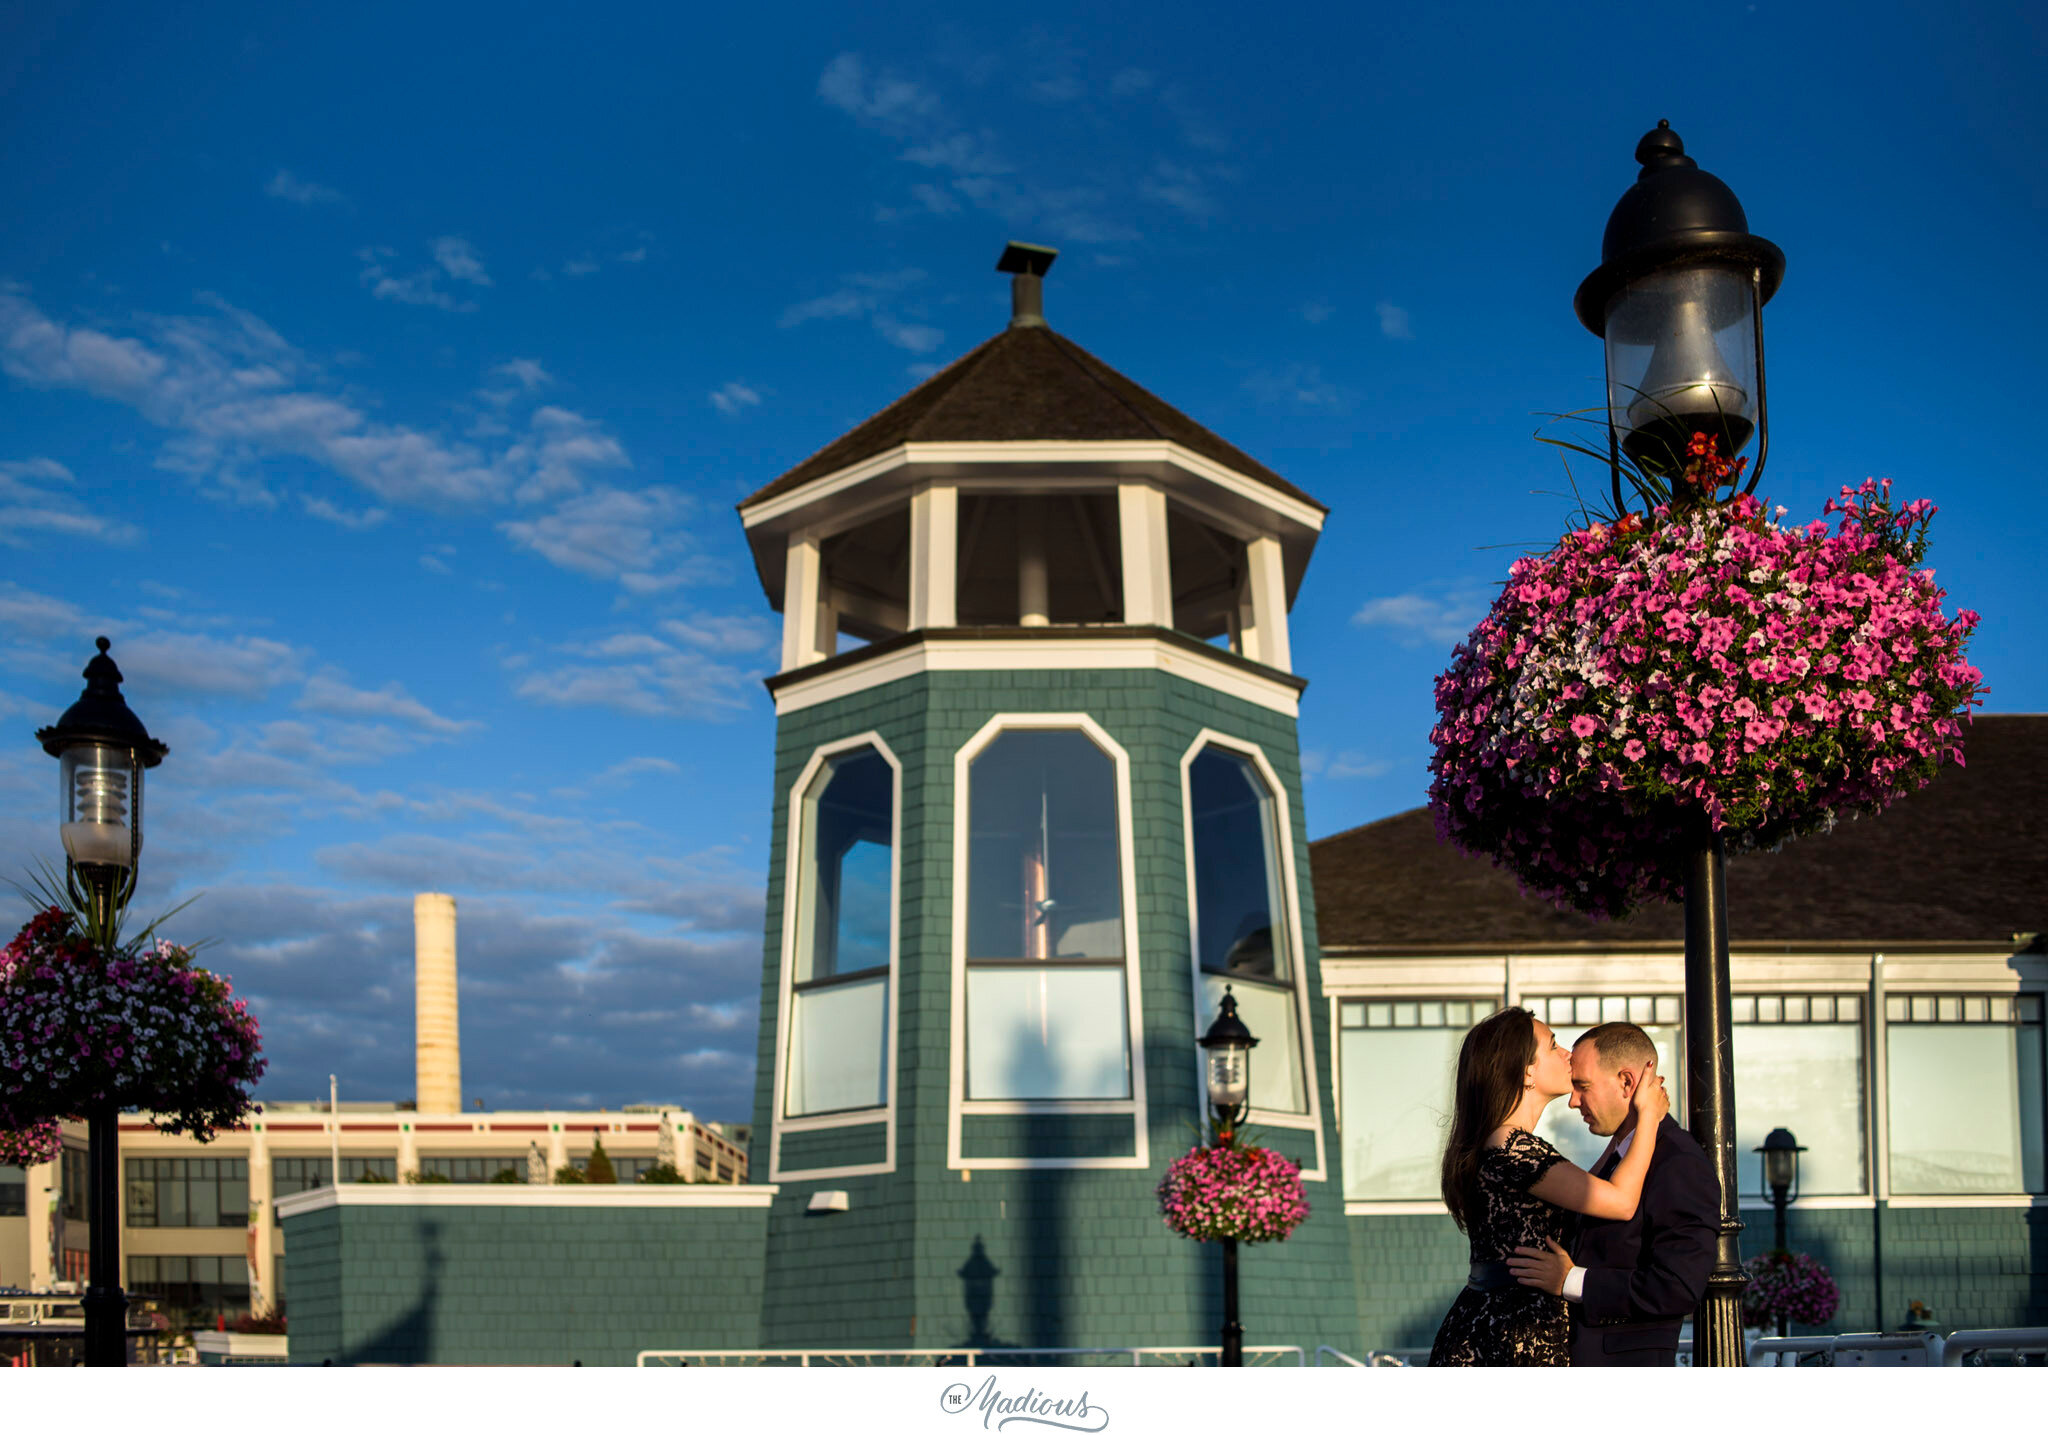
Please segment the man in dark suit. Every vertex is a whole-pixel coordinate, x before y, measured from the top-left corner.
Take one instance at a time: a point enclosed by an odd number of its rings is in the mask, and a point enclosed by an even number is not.
[[[1547,1251],[1524,1246],[1507,1262],[1521,1283],[1561,1294],[1572,1304],[1573,1366],[1673,1366],[1682,1324],[1700,1303],[1713,1262],[1719,1218],[1719,1189],[1710,1161],[1695,1139],[1667,1114],[1658,1129],[1656,1147],[1635,1214],[1624,1222],[1580,1216],[1569,1249],[1552,1241]],[[1592,1174],[1608,1177],[1632,1142],[1636,1118],[1631,1101],[1644,1069],[1657,1053],[1647,1034],[1630,1022],[1611,1022],[1589,1029],[1573,1046],[1571,1104],[1594,1134],[1613,1138]]]

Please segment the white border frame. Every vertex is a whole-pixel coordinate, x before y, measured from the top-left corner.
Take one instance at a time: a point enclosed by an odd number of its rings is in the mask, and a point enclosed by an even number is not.
[[[820,1179],[895,1172],[898,1083],[901,902],[903,765],[879,731],[871,731],[817,746],[788,792],[785,823],[785,865],[782,889],[782,926],[769,1155],[769,1181]],[[801,798],[830,757],[863,748],[873,748],[892,768],[891,887],[887,1012],[888,1034],[886,1097],[883,1106],[805,1117],[785,1117],[788,1049],[793,1002],[793,973],[799,904],[794,900],[800,875],[804,825],[801,819]],[[781,1160],[783,1134],[877,1124],[884,1126],[885,1152],[882,1162],[817,1168],[787,1168]]]
[[[954,755],[951,992],[947,1156],[949,1170],[1149,1169],[1149,1108],[1146,1089],[1140,971],[1142,958],[1138,920],[1130,766],[1127,751],[1086,713],[1000,713],[990,718]],[[970,1101],[965,1098],[965,1031],[970,767],[975,757],[1006,731],[1079,731],[1114,761],[1116,773],[1117,818],[1124,935],[1128,1057],[1131,1064],[1131,1098],[1113,1101]],[[963,1157],[961,1149],[964,1116],[1001,1114],[1127,1115],[1133,1123],[1134,1155],[1127,1157]]]
[[[1313,1130],[1315,1144],[1315,1167],[1301,1172],[1303,1180],[1326,1181],[1327,1169],[1319,1075],[1307,988],[1307,958],[1294,853],[1294,831],[1287,791],[1259,744],[1206,727],[1198,733],[1180,759],[1180,770],[1192,1002],[1199,1026],[1202,984],[1191,789],[1191,764],[1206,747],[1215,746],[1252,760],[1275,805],[1276,839],[1285,894],[1290,951],[1295,969],[1292,983],[1308,1107],[1306,1114],[1263,1112],[1253,1107],[1246,1121],[1277,1128]],[[1206,1129],[1209,1113],[1202,1051],[1196,1046],[1194,1063],[1196,1102]]]

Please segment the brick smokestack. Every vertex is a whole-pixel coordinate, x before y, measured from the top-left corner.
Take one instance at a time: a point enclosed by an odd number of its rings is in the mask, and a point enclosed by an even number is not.
[[[419,1112],[454,1113],[462,1111],[457,994],[456,903],[452,895],[422,892],[415,897],[416,971],[416,1104]]]

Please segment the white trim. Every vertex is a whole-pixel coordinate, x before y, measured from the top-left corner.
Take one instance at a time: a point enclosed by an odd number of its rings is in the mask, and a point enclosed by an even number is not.
[[[280,1220],[337,1206],[387,1207],[688,1208],[767,1208],[780,1188],[774,1185],[557,1185],[437,1184],[354,1184],[316,1188],[277,1199],[275,1206]]]
[[[910,542],[907,629],[954,626],[957,611],[958,487],[935,483],[915,489],[910,500]]]
[[[1344,1215],[1351,1216],[1449,1215],[1448,1208],[1440,1199],[1422,1199],[1418,1200],[1347,1200],[1344,1204]]]
[[[1190,972],[1194,1010],[1200,1013],[1203,973],[1201,967],[1191,788],[1191,765],[1204,748],[1212,745],[1251,759],[1274,802],[1275,842],[1279,850],[1288,928],[1285,937],[1292,970],[1291,981],[1301,1048],[1296,1057],[1301,1061],[1308,1109],[1305,1114],[1251,1111],[1246,1124],[1313,1131],[1315,1146],[1314,1169],[1301,1172],[1304,1180],[1323,1181],[1327,1179],[1319,1074],[1308,995],[1308,961],[1293,848],[1295,836],[1287,791],[1259,744],[1205,727],[1195,737],[1180,759]],[[1208,1108],[1205,1071],[1200,1047],[1194,1047],[1196,1106],[1206,1124]]]
[[[1117,488],[1124,622],[1133,626],[1172,626],[1174,620],[1166,493],[1159,487],[1140,482],[1123,482]]]
[[[1113,441],[1050,441],[906,443],[741,510],[743,525],[747,530],[790,516],[837,493],[862,485],[900,468],[916,465],[951,466],[1002,465],[1103,464],[1111,475],[1132,465],[1162,465],[1181,469],[1313,533],[1320,533],[1326,515],[1315,505],[1237,472],[1176,443],[1158,440],[1121,440]]]
[[[898,1001],[901,900],[903,765],[881,734],[872,730],[817,746],[789,790],[785,812],[785,865],[782,889],[782,935],[769,1148],[769,1181],[890,1173],[896,1169],[896,1126],[900,1037]],[[798,934],[798,902],[794,899],[802,868],[802,796],[830,757],[864,748],[873,748],[892,768],[890,940],[887,973],[887,1079],[884,1105],[791,1119],[784,1116],[790,1024],[793,1011],[793,972]],[[885,1149],[883,1162],[824,1168],[785,1169],[781,1161],[782,1134],[876,1124],[884,1125]]]
[[[2048,1208],[2048,1195],[1892,1195],[1886,1202],[1888,1209],[2017,1209]]]
[[[1873,1210],[1877,1200],[1869,1195],[1815,1195],[1798,1197],[1789,1202],[1787,1210],[1794,1211]],[[1770,1211],[1776,1208],[1768,1198],[1754,1195],[1742,1195],[1737,1203],[1743,1211]]]
[[[951,974],[947,1163],[949,1169],[1148,1169],[1150,1162],[1140,972],[1142,949],[1138,924],[1132,796],[1128,753],[1086,713],[999,713],[992,717],[954,754]],[[1003,733],[1015,730],[1079,730],[1115,764],[1127,1015],[1127,1054],[1131,1075],[1131,1097],[1115,1102],[967,1102],[964,1070],[970,770],[973,759]],[[1134,1154],[1129,1157],[963,1157],[963,1117],[975,1114],[996,1114],[1002,1107],[1028,1107],[1034,1111],[1074,1115],[1129,1113],[1133,1127]]]
[[[928,672],[973,672],[1157,670],[1290,718],[1299,717],[1299,692],[1293,685],[1246,670],[1219,649],[1214,657],[1155,636],[1092,637],[1084,627],[1071,638],[926,638],[892,653],[851,663],[846,667],[779,686],[773,696],[778,717]]]
[[[789,671],[818,661],[828,654],[821,640],[820,621],[824,615],[824,582],[820,542],[816,538],[793,534],[787,545],[784,575],[781,671]]]
[[[1134,1114],[1140,1109],[1134,1099],[1090,1101],[1041,1099],[1037,1100],[981,1100],[963,1099],[962,1108],[966,1115],[986,1115],[1099,1114],[1103,1115]]]
[[[1252,622],[1245,629],[1243,648],[1245,656],[1283,672],[1292,672],[1284,554],[1279,540],[1270,536],[1259,536],[1247,541],[1245,587]]]

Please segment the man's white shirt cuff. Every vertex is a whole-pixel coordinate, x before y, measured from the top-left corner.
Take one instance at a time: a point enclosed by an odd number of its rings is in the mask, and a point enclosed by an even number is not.
[[[1563,1298],[1576,1303],[1582,1300],[1585,1275],[1585,1267],[1574,1265],[1565,1275],[1562,1288]]]

